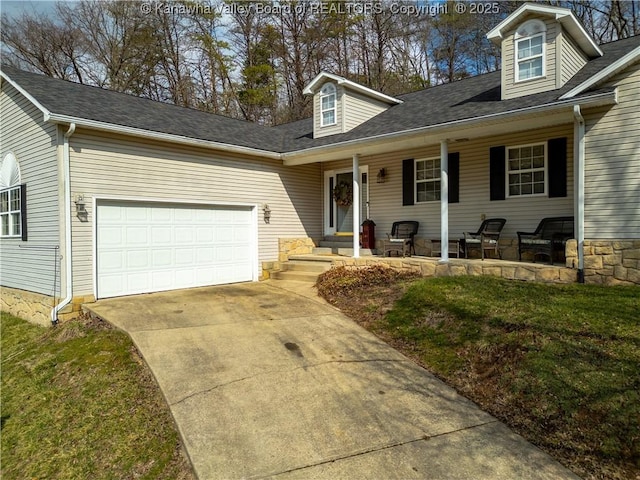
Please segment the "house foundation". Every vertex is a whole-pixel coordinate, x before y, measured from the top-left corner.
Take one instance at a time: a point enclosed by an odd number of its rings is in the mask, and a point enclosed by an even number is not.
[[[584,275],[585,283],[592,284],[617,285],[640,285],[640,240],[584,240]],[[577,269],[578,261],[577,240],[569,240],[566,246],[566,265]]]
[[[51,326],[51,311],[56,303],[61,299],[46,295],[13,288],[2,287],[0,298],[0,310],[6,312],[35,324],[46,326]],[[82,304],[95,302],[95,298],[93,295],[73,297],[72,302],[65,306],[58,314],[58,319],[62,321],[68,320],[77,317],[81,312],[81,308]]]

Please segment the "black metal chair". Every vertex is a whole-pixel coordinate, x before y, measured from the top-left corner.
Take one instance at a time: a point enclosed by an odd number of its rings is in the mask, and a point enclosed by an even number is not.
[[[505,218],[493,218],[489,219],[485,219],[480,226],[477,232],[465,232],[463,241],[461,242],[465,253],[465,258],[468,258],[469,249],[480,249],[481,259],[485,259],[485,251],[493,251],[501,258],[502,258],[499,246],[499,240],[501,232],[506,222]]]

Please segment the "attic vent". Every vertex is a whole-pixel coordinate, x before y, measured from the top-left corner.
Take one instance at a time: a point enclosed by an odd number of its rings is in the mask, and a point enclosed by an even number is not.
[[[18,163],[13,153],[10,152],[5,155],[0,168],[0,190],[6,189],[21,183],[21,176]]]
[[[519,27],[516,31],[515,38],[517,39],[525,37],[529,37],[546,31],[546,27],[545,23],[540,20],[534,19],[526,22]]]

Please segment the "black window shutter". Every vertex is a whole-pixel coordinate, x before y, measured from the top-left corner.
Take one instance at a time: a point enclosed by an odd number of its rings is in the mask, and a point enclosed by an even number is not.
[[[505,146],[490,147],[490,200],[505,200],[505,187],[506,181],[505,177],[506,173],[505,156],[506,150]]]
[[[22,184],[20,187],[20,197],[21,219],[21,231],[22,241],[27,241],[27,215],[26,188],[26,184]]]
[[[414,182],[414,166],[415,164],[414,159],[408,159],[402,161],[402,177],[403,199],[403,206],[414,205],[414,193],[415,189]]]
[[[449,203],[459,203],[459,158],[460,156],[458,152],[448,154],[448,170],[449,188],[449,192],[448,197]]]
[[[548,141],[548,152],[549,192],[549,197],[567,197],[567,137],[552,139]]]
[[[329,212],[329,227],[332,228],[334,227],[334,202],[333,198],[334,182],[334,177],[330,177],[329,182],[329,200],[328,204]]]

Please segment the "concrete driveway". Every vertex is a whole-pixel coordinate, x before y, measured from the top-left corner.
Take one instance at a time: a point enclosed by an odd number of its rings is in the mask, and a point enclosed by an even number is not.
[[[199,480],[248,478],[309,479],[547,479],[578,478],[485,412],[319,299],[306,283],[281,281],[230,285],[102,300],[89,306],[94,313],[129,333],[153,372],[167,400]]]

